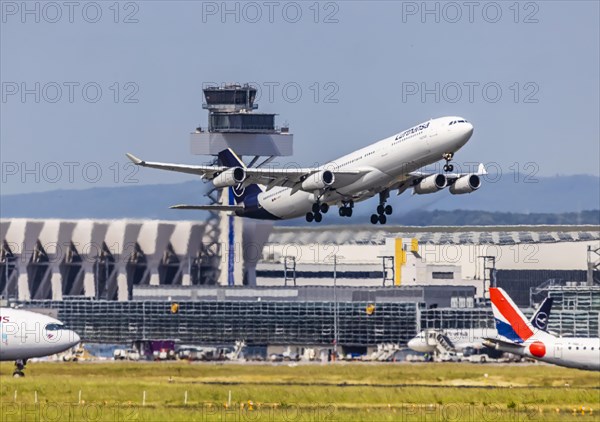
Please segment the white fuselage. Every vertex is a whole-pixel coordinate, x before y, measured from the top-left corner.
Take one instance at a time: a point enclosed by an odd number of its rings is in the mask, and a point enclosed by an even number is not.
[[[484,338],[497,337],[497,330],[493,328],[471,328],[467,329],[458,329],[428,330],[422,331],[407,343],[408,347],[415,351],[423,353],[434,353],[437,349],[437,342],[434,335],[438,332],[441,333],[451,341],[458,353],[468,348],[479,349],[484,348]]]
[[[561,366],[573,368],[600,371],[600,338],[556,337],[544,332],[538,331],[534,336],[522,344],[516,345],[509,345],[502,342],[495,347],[499,350],[512,353]]]
[[[443,154],[456,152],[467,143],[473,132],[473,126],[459,117],[443,117],[423,123],[320,166],[320,169],[336,171],[361,170],[363,175],[348,184],[340,183],[339,187],[329,191],[321,198],[321,202],[334,203],[351,200],[356,202],[373,196],[384,188],[389,187],[402,180],[403,176],[420,168],[441,160]],[[315,193],[295,190],[288,188],[277,187],[258,194],[259,205],[275,217],[283,219],[299,217],[310,211],[317,199]],[[460,124],[449,124],[460,119]]]
[[[62,352],[72,347],[80,342],[80,337],[73,331],[68,329],[58,320],[48,316],[20,309],[0,308],[0,361],[19,360],[25,360],[30,358],[47,356]]]

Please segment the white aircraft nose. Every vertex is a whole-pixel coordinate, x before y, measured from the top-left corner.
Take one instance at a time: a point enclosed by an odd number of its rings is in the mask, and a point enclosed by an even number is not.
[[[417,337],[416,337],[408,341],[407,345],[410,349],[421,352],[425,351],[426,347],[424,347],[423,341],[424,340]]]
[[[76,332],[72,331],[70,331],[69,336],[69,340],[70,346],[68,347],[72,347],[76,345],[81,341],[80,337]]]
[[[465,123],[464,126],[465,126],[464,131],[465,129],[465,134],[470,137],[473,133],[474,129],[473,125],[470,123]]]

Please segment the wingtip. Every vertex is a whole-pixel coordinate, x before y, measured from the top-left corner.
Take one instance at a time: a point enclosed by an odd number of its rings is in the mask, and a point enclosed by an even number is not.
[[[145,162],[137,157],[130,153],[126,153],[127,158],[132,162],[137,165],[144,165]]]

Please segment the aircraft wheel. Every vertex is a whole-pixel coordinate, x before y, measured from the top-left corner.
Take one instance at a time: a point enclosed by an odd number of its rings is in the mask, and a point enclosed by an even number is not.
[[[387,220],[386,216],[384,214],[380,214],[378,219],[380,224],[384,225],[385,223],[386,225]]]
[[[385,209],[383,204],[381,204],[377,206],[377,213],[381,215],[382,214],[385,212]]]
[[[317,213],[320,211],[320,204],[318,203],[313,203],[312,208],[312,212],[316,214]]]
[[[13,377],[16,378],[20,378],[25,376],[24,372],[20,371],[16,371],[13,373]]]
[[[379,221],[379,216],[376,214],[372,214],[370,220],[372,224],[377,224]]]
[[[450,171],[449,168],[449,164],[448,166],[447,164],[443,166],[443,168],[444,172],[448,172]]]
[[[454,166],[451,164],[449,164],[448,167],[448,171],[451,172],[454,170]]]
[[[326,203],[322,203],[320,206],[320,212],[324,214],[328,212],[329,208],[329,205]]]
[[[345,213],[346,216],[348,217],[352,217],[353,211],[353,209],[351,208],[347,208],[346,212]]]
[[[345,217],[347,214],[346,208],[345,207],[341,207],[340,209],[339,207],[339,213],[340,217]]]
[[[306,214],[306,221],[310,223],[311,222],[313,221],[314,217],[314,215],[310,212]]]
[[[391,205],[387,205],[384,210],[386,215],[391,215],[393,211],[393,209]]]
[[[320,223],[322,220],[322,214],[320,213],[316,213],[314,216],[314,218],[315,222]]]

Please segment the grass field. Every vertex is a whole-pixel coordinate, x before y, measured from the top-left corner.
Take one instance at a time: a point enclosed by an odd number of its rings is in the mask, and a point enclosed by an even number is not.
[[[264,421],[443,421],[600,420],[600,373],[566,369],[549,365],[399,364],[338,363],[333,365],[284,365],[157,363],[29,363],[24,379],[12,379],[12,363],[6,362],[0,364],[1,421],[49,420],[54,421]]]

